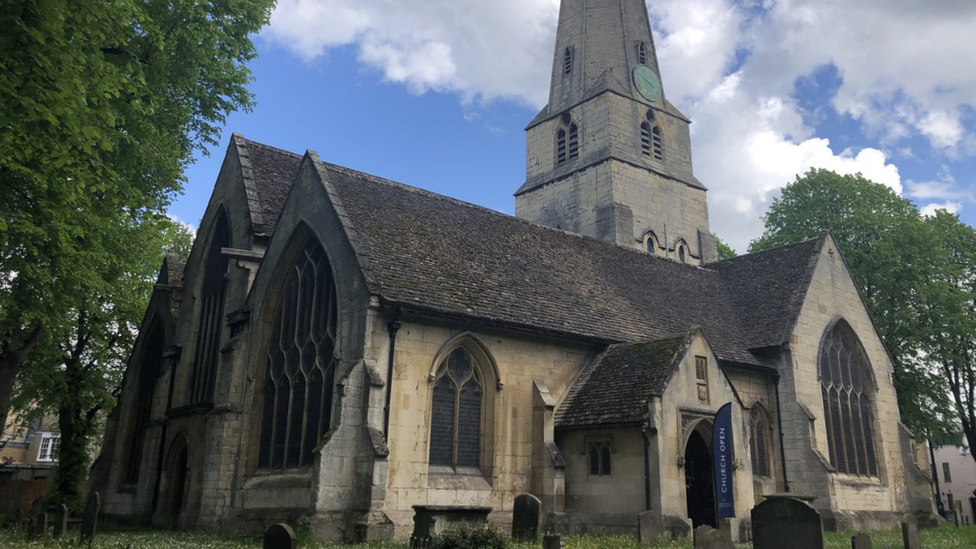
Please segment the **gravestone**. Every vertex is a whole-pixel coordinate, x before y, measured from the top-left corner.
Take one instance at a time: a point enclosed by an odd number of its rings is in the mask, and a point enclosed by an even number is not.
[[[807,503],[797,498],[786,496],[767,496],[765,501],[754,507],[751,513],[753,537],[753,545],[755,549],[823,549],[824,541],[822,518],[820,514]]]
[[[701,526],[694,531],[694,549],[736,549],[728,532],[716,529],[709,526]]]
[[[53,537],[57,539],[63,536],[67,529],[67,523],[69,516],[67,505],[61,504],[54,515],[54,522]]]
[[[263,549],[296,549],[297,545],[296,535],[291,527],[286,524],[279,523],[271,526],[266,531],[263,538]]]
[[[639,541],[644,544],[650,544],[665,539],[677,541],[689,538],[692,534],[691,528],[688,523],[678,517],[672,516],[661,516],[655,511],[648,511],[638,514],[638,533]]]
[[[92,544],[97,531],[98,516],[100,512],[100,496],[98,492],[92,492],[86,504],[82,517],[80,539],[80,543],[88,543],[89,547]]]
[[[903,541],[905,549],[921,549],[922,547],[917,526],[917,522],[914,516],[909,515],[905,517],[904,521],[901,524],[902,527]]]
[[[28,536],[31,538],[40,538],[46,534],[48,525],[48,516],[46,510],[46,499],[42,496],[36,499],[32,505],[30,518],[28,528]]]
[[[517,541],[522,542],[530,542],[534,543],[538,540],[541,506],[541,501],[533,495],[523,494],[515,498],[513,514],[512,533],[512,538]]]
[[[852,549],[872,549],[872,541],[869,535],[862,533],[855,535],[852,539]]]
[[[544,535],[543,540],[543,549],[565,549],[565,543],[560,535]]]

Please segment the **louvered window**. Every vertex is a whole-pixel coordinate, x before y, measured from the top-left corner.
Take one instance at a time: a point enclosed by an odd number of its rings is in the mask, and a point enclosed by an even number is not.
[[[838,472],[861,476],[878,476],[878,470],[873,429],[873,417],[869,395],[872,386],[869,362],[863,348],[847,323],[840,321],[826,335],[822,343],[819,370],[821,378],[824,419],[831,463]]]
[[[327,256],[316,238],[309,235],[288,272],[277,309],[268,347],[264,394],[264,403],[259,458],[259,469],[278,469],[308,466],[312,464],[314,450],[325,433],[330,429],[336,359],[337,302],[336,289]]]
[[[153,322],[152,326],[147,332],[148,336],[142,353],[137,376],[137,385],[138,389],[133,404],[133,416],[134,421],[128,450],[129,454],[124,479],[124,484],[133,484],[138,482],[143,456],[146,434],[150,421],[156,383],[161,372],[164,338],[162,328],[157,322]]]
[[[567,158],[567,133],[565,129],[560,129],[557,133],[557,164],[562,164],[566,162]]]
[[[564,75],[568,75],[571,74],[573,67],[573,53],[571,48],[566,48],[564,52],[563,65]]]
[[[200,295],[199,320],[191,386],[191,404],[211,403],[213,401],[217,363],[223,328],[223,313],[226,285],[227,261],[220,249],[230,246],[230,234],[226,217],[221,213],[217,220],[205,265],[204,280]]]
[[[643,156],[649,158],[652,154],[652,130],[651,125],[647,122],[643,122],[640,128],[641,132],[641,149]]]
[[[480,468],[483,430],[483,411],[485,399],[485,387],[482,375],[474,359],[465,348],[458,348],[440,365],[434,383],[431,410],[431,428],[429,444],[429,464],[437,466]]]
[[[652,131],[651,137],[652,143],[652,150],[654,158],[659,161],[664,161],[664,150],[661,130],[659,126],[655,126]]]
[[[647,47],[645,42],[640,42],[638,46],[638,56],[640,65],[647,65]]]
[[[578,159],[580,150],[578,128],[576,124],[571,124],[569,130],[569,140],[568,153],[569,159]]]
[[[751,453],[754,475],[762,477],[770,477],[770,467],[768,441],[769,423],[765,413],[759,407],[754,407],[751,411],[750,417],[751,433]]]

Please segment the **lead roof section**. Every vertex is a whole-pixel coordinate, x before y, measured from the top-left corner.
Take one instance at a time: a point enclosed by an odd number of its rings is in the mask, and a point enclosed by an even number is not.
[[[586,367],[557,410],[555,420],[557,428],[604,427],[641,424],[646,419],[648,411],[647,402],[650,397],[662,395],[676,365],[687,351],[692,334],[680,335],[639,343],[612,345]]]
[[[342,206],[340,218],[356,243],[355,248],[371,291],[388,305],[434,314],[604,344],[645,342],[701,325],[720,361],[768,367],[768,363],[749,350],[785,343],[805,294],[823,238],[742,257],[700,268],[547,227],[430,192],[315,160],[333,201]],[[250,146],[265,153],[252,155],[255,173],[283,173],[300,157],[274,148]],[[266,214],[276,220],[284,201],[278,178],[259,176],[254,178],[262,196],[276,196]]]

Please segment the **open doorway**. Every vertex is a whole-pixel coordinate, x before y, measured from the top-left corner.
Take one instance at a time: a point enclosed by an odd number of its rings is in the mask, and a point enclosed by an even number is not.
[[[686,446],[684,460],[686,487],[687,515],[693,522],[694,529],[705,525],[717,527],[714,490],[714,474],[713,463],[710,446],[702,434],[700,429],[696,429],[691,433]]]

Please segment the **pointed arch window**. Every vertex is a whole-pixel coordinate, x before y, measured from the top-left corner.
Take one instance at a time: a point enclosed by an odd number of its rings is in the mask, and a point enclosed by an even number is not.
[[[826,332],[821,345],[819,368],[830,462],[837,472],[861,476],[878,476],[878,469],[874,435],[874,423],[871,402],[873,387],[870,364],[863,347],[848,324],[842,319]]]
[[[452,352],[440,365],[435,375],[431,407],[431,426],[429,448],[429,465],[457,468],[481,468],[483,425],[485,402],[485,379],[479,364],[467,349],[460,347]]]
[[[226,286],[227,260],[221,252],[221,248],[230,247],[230,232],[226,214],[220,212],[216,221],[204,269],[204,280],[200,294],[199,319],[191,382],[191,404],[211,403],[213,400],[218,357],[223,329],[223,314]]]
[[[762,477],[769,477],[771,472],[769,454],[769,441],[770,423],[767,415],[763,409],[758,406],[754,406],[750,413],[750,421],[751,441],[750,446],[753,469],[753,474]]]
[[[316,238],[308,235],[287,274],[275,315],[268,346],[258,467],[262,469],[278,469],[308,466],[312,464],[314,450],[324,434],[330,429],[336,359],[337,295],[330,265],[324,250]]]
[[[647,65],[647,46],[645,42],[640,42],[638,45],[638,59],[640,65]]]
[[[645,118],[640,127],[641,143],[641,149],[642,155],[646,158],[653,158],[658,161],[664,161],[663,135],[660,126],[656,124],[653,111],[649,110]]]
[[[143,458],[143,452],[148,427],[150,423],[156,383],[161,372],[164,344],[163,329],[155,319],[147,332],[148,337],[141,355],[137,377],[137,390],[133,404],[133,415],[134,420],[128,447],[128,455],[123,484],[134,484],[138,482]]]
[[[563,164],[569,160],[574,160],[579,158],[580,151],[579,130],[577,125],[573,122],[567,122],[557,130],[556,151],[557,165]]]
[[[564,75],[568,75],[572,73],[573,67],[573,53],[571,48],[567,47],[564,52],[563,59],[563,67]]]

